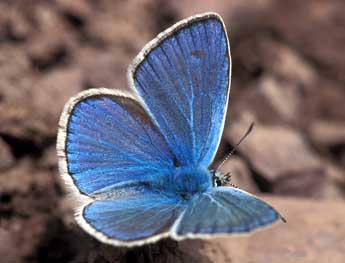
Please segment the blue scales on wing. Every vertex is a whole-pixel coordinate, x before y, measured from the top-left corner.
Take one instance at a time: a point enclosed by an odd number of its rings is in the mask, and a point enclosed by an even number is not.
[[[151,186],[157,181],[165,181],[163,177],[171,175],[174,164],[174,158],[163,137],[138,102],[131,98],[117,95],[109,90],[103,91],[93,90],[87,95],[80,95],[76,103],[71,102],[68,110],[65,141],[63,153],[63,163],[66,163],[68,176],[72,178],[75,186],[81,193],[90,197],[90,203],[83,207],[78,216],[78,221],[84,229],[104,241],[110,240],[111,244],[124,244],[121,242],[139,242],[152,236],[166,236],[176,219],[181,213],[185,206],[172,195],[168,196]]]
[[[272,224],[281,217],[273,208],[261,200],[241,190],[231,187],[217,187],[203,193],[195,197],[185,211],[175,230],[177,237],[185,236],[217,234],[238,233],[248,232],[261,226]]]
[[[168,173],[173,168],[173,157],[164,139],[153,124],[139,103],[133,99],[126,97],[107,94],[90,96],[79,101],[74,107],[69,117],[67,127],[65,148],[68,173],[73,179],[74,183],[81,193],[92,196],[127,186],[149,183]]]
[[[149,237],[156,239],[162,236],[167,236],[171,227],[185,207],[173,198],[163,198],[161,195],[143,190],[137,192],[133,197],[108,199],[96,201],[86,206],[83,211],[83,217],[86,222],[99,232],[109,238],[125,242],[139,242]]]
[[[231,63],[227,38],[225,29],[219,17],[213,14],[209,14],[178,25],[169,32],[163,32],[164,36],[156,43],[150,44],[143,52],[144,60],[140,54],[129,70],[129,76],[132,80],[135,88],[142,99],[153,119],[166,139],[168,144],[182,166],[201,166],[206,168],[210,165],[218,146],[223,127],[225,112],[227,104]]]

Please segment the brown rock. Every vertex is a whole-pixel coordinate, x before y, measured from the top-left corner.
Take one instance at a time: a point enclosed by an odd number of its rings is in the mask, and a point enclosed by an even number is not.
[[[40,71],[47,71],[52,69],[55,67],[67,64],[69,59],[69,50],[71,47],[73,40],[70,36],[65,24],[61,22],[57,13],[46,5],[37,5],[34,12],[36,21],[40,26],[38,29],[39,34],[34,34],[33,38],[27,51],[33,68],[37,69]]]
[[[35,77],[27,77],[29,73],[27,61],[23,57],[20,52],[16,55],[11,53],[4,55],[4,60],[13,60],[14,66],[9,66],[4,63],[4,78],[0,80],[0,95],[3,99],[0,102],[0,132],[14,137],[40,141],[44,139],[48,136],[55,136],[57,122],[64,105],[69,98],[82,90],[82,80],[80,71],[71,68],[55,71],[45,75],[41,78]],[[0,57],[0,69],[2,68],[1,61],[1,54]]]
[[[56,194],[54,186],[56,179],[55,174],[48,170],[37,170],[34,163],[29,158],[25,158],[17,162],[15,166],[5,172],[2,172],[0,178],[0,194],[4,194],[14,196],[14,202],[16,198],[21,199],[26,196],[30,196],[39,199],[44,198],[48,201],[48,197],[54,200]],[[17,203],[18,207],[14,207],[19,209],[23,208],[26,211],[30,212],[30,207],[25,207],[24,203],[22,204]],[[38,201],[36,204],[30,204],[34,206],[40,205]],[[46,203],[41,203],[47,206],[52,204]],[[42,193],[46,191],[44,195]]]
[[[345,55],[342,48],[345,44],[345,38],[339,36],[344,36],[344,28],[345,18],[342,14],[345,7],[344,1],[340,0],[326,1],[319,0],[306,3],[301,6],[301,2],[297,0],[291,1],[272,1],[272,5],[267,10],[266,23],[270,24],[279,33],[282,38],[300,51],[304,57],[308,57],[310,61],[314,61],[314,64],[322,68],[323,72],[331,75],[331,78],[337,78],[344,81],[345,61]],[[317,41],[322,39],[325,41]]]
[[[11,152],[9,147],[4,140],[0,137],[0,171],[9,167],[13,165],[14,161],[15,161],[13,156]]]
[[[8,46],[4,46],[0,55],[0,70],[1,74],[0,83],[0,132],[4,134],[10,134],[13,136],[22,135],[27,132],[24,128],[25,124],[18,125],[22,120],[24,123],[30,114],[28,99],[30,92],[30,88],[34,81],[34,78],[30,74],[30,64],[25,54],[22,50],[16,50],[15,48]]]
[[[107,51],[111,53],[111,49],[116,48],[124,52],[131,52],[133,55],[141,49],[143,45],[153,37],[152,33],[154,25],[154,20],[151,13],[153,9],[158,3],[153,1],[143,1],[139,2],[129,1],[122,3],[114,1],[104,1],[104,2],[93,5],[102,10],[107,12],[98,12],[91,17],[92,23],[88,23],[85,28],[85,38],[89,41],[103,50],[106,45],[111,48]],[[133,18],[135,19],[129,19],[129,17]]]
[[[345,174],[342,168],[333,164],[328,161],[323,160],[324,166],[325,164],[326,172],[327,176],[325,186],[322,193],[321,192],[321,197],[325,199],[334,200],[338,199],[341,200],[345,198]]]
[[[323,78],[320,78],[315,85],[316,89],[308,91],[305,95],[305,99],[303,103],[303,113],[300,117],[302,120],[302,124],[308,124],[304,127],[307,129],[313,125],[313,121],[317,122],[322,121],[328,121],[332,123],[345,123],[345,107],[344,109],[345,93],[344,84],[340,82]]]
[[[40,142],[48,137],[56,137],[57,123],[64,105],[71,96],[75,95],[82,90],[82,80],[80,71],[73,69],[66,69],[49,73],[34,83],[30,82],[21,87],[11,87],[14,89],[6,89],[4,86],[4,102],[0,103],[0,121],[4,124],[0,126],[0,132],[11,135],[13,137]],[[1,91],[1,83],[0,85],[0,93]]]
[[[10,169],[0,174],[0,199],[1,229],[6,232],[0,232],[1,245],[0,246],[0,258],[4,258],[16,256],[15,260],[31,256],[33,254],[46,231],[48,222],[50,217],[54,216],[57,210],[57,201],[56,180],[54,176],[51,172],[42,170],[37,170],[32,160],[28,159],[23,159]],[[10,250],[7,253],[4,249],[4,244],[9,244],[15,248],[16,253]],[[3,261],[7,263],[12,261]]]
[[[58,160],[57,156],[56,147],[55,143],[49,147],[47,147],[44,151],[39,161],[38,159],[39,168],[42,169],[52,170],[52,171],[56,172],[57,175],[58,173],[57,168],[58,164]]]
[[[271,4],[270,1],[251,0],[233,1],[220,0],[218,1],[206,0],[201,4],[197,4],[192,0],[185,1],[171,1],[165,2],[162,8],[167,12],[172,13],[177,16],[178,19],[182,19],[195,14],[207,12],[216,12],[220,14],[226,22],[229,22],[228,31],[230,28],[231,32],[235,31],[242,27],[247,27],[248,24],[255,23],[256,19],[262,15],[264,10]]]
[[[342,121],[322,120],[316,120],[310,125],[309,129],[309,133],[312,141],[315,147],[324,152],[328,152],[336,161],[340,163],[344,166],[345,164],[345,126]]]
[[[254,86],[249,87],[246,93],[240,97],[239,101],[236,101],[235,113],[240,113],[245,110],[250,111],[254,114],[259,121],[266,123],[276,123],[287,122],[294,123],[298,120],[300,109],[301,99],[298,87],[288,82],[276,79],[267,75],[262,77]]]
[[[57,132],[57,124],[61,113],[65,104],[69,98],[75,95],[82,90],[83,84],[81,71],[77,68],[66,68],[63,70],[57,70],[46,75],[37,82],[32,89],[31,105],[34,112],[33,113],[34,120],[31,121],[37,124],[39,130],[46,135],[55,137]]]
[[[259,55],[266,57],[261,57],[263,66],[268,74],[272,74],[274,76],[278,79],[286,81],[293,85],[300,85],[304,87],[311,88],[315,83],[316,78],[316,74],[314,70],[308,61],[304,59],[300,54],[291,48],[285,45],[280,42],[267,38],[265,38],[260,44],[259,49],[263,52]]]
[[[321,120],[313,122],[309,130],[311,138],[315,144],[324,147],[329,147],[339,145],[345,145],[345,124],[341,122],[329,121],[322,121]]]
[[[9,42],[18,43],[23,42],[28,39],[33,30],[32,26],[29,20],[24,17],[17,12],[13,10],[10,12],[6,12],[6,14],[3,14],[1,18],[0,19],[0,40],[4,40]]]
[[[73,1],[65,0],[57,0],[56,3],[59,9],[65,14],[66,14],[85,19],[90,18],[92,15],[92,5],[87,2],[88,1],[78,0]]]
[[[263,126],[257,125],[252,133],[240,147],[239,150],[248,160],[253,169],[257,172],[259,179],[263,180],[263,186],[266,190],[281,194],[291,194],[303,196],[318,196],[324,183],[325,172],[320,164],[319,160],[313,153],[300,134],[293,129],[276,126]],[[225,135],[228,140],[234,144],[241,136],[247,127],[245,123],[237,122],[229,127]]]
[[[27,175],[31,174],[31,172],[33,168],[32,165],[33,166],[32,162],[26,159],[25,160],[21,160],[21,162],[17,162],[15,167],[12,168],[14,169],[9,169],[9,171],[3,172],[1,173],[0,180],[0,192],[1,194],[8,193],[12,193],[19,192],[24,193],[29,192],[31,184],[34,178],[35,177],[29,176]]]
[[[185,262],[220,262],[249,263],[253,262],[260,263],[278,263],[282,262],[289,263],[304,263],[308,262],[319,263],[327,262],[336,263],[342,263],[344,259],[345,243],[345,225],[342,220],[345,216],[345,206],[343,202],[324,201],[318,202],[306,199],[294,199],[272,198],[265,197],[264,199],[278,209],[287,220],[287,224],[279,224],[270,228],[255,232],[250,235],[238,236],[226,238],[220,238],[208,241],[185,241],[180,243],[179,247],[187,261]],[[202,255],[195,254],[195,251],[202,251]]]
[[[1,228],[0,229],[0,240],[1,244],[0,249],[0,257],[3,262],[17,263],[22,262],[19,254],[17,250],[16,243],[14,239],[14,236],[8,231]]]
[[[261,34],[250,34],[250,32],[241,36],[239,44],[235,42],[232,52],[234,61],[237,61],[237,67],[234,66],[234,86],[239,86],[242,88],[241,93],[237,98],[231,100],[233,106],[232,110],[238,115],[245,110],[249,110],[253,112],[259,120],[265,123],[286,123],[295,124],[300,122],[301,113],[304,109],[305,93],[315,92],[316,78],[316,73],[309,63],[300,56],[296,51],[276,40],[269,35]],[[242,79],[241,83],[236,83],[237,79]],[[252,80],[254,76],[255,81]]]
[[[236,78],[243,75],[245,73],[254,75],[259,78],[263,73],[280,81],[284,81],[290,84],[290,85],[299,86],[302,90],[306,88],[313,89],[317,78],[315,70],[298,52],[270,35],[264,34],[256,34],[257,28],[253,29],[249,29],[254,31],[244,32],[237,41],[233,43],[232,55],[236,61],[238,61],[237,69],[234,67],[235,72],[238,73]],[[239,67],[241,71],[238,70]]]
[[[134,55],[130,55],[120,50],[115,49],[111,56],[106,52],[102,52],[86,49],[80,52],[79,63],[83,75],[84,85],[89,88],[100,88],[100,87],[120,89],[121,90],[128,89],[127,74],[126,74],[128,66],[130,62]]]

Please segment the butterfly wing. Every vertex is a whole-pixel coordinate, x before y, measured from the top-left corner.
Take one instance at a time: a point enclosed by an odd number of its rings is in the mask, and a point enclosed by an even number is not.
[[[136,100],[117,91],[105,89],[91,89],[83,92],[70,100],[66,105],[59,124],[58,142],[57,147],[58,151],[60,172],[69,183],[82,194],[89,196],[98,196],[127,186],[147,184],[155,180],[160,176],[168,174],[173,166],[173,156],[164,139],[141,106]]]
[[[225,119],[225,112],[227,105],[230,81],[230,73],[231,65],[229,47],[225,27],[220,17],[213,13],[208,13],[191,17],[176,24],[159,35],[144,48],[134,60],[128,71],[130,86],[136,90],[142,101],[146,106],[152,118],[159,128],[177,159],[181,165],[200,165],[207,168],[213,159],[219,143]]]
[[[151,185],[161,177],[169,175],[174,165],[174,157],[164,139],[140,104],[132,97],[113,90],[103,89],[91,89],[83,92],[70,100],[66,105],[59,124],[58,142],[57,147],[58,151],[60,172],[71,186],[81,194],[89,197],[80,210],[77,220],[82,228],[103,242],[115,245],[124,245],[128,246],[156,240],[167,235],[183,207],[177,200],[153,192]]]
[[[135,190],[131,189],[126,189],[126,195],[124,198],[120,197],[94,201],[83,208],[78,217],[78,221],[89,233],[94,235],[99,239],[104,242],[115,245],[124,245],[129,246],[142,244],[155,241],[161,238],[169,235],[170,229],[184,208],[184,206],[174,199],[165,197],[165,196],[141,189],[136,188]]]
[[[241,190],[231,187],[217,187],[197,196],[189,205],[174,228],[174,235],[176,239],[182,239],[186,237],[204,237],[208,235],[215,234],[244,233],[248,232],[259,227],[271,224],[282,217],[270,206],[261,200]]]

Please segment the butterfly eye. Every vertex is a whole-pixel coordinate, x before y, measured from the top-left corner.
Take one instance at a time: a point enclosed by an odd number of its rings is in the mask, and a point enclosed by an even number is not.
[[[218,178],[216,178],[214,182],[214,184],[217,188],[218,187],[222,185],[222,181]]]
[[[218,187],[222,185],[222,181],[220,177],[220,173],[215,171],[212,171],[212,179],[213,185],[214,187]]]
[[[217,171],[213,171],[213,186],[217,187],[222,186],[223,186],[227,185],[230,181],[231,175],[230,173],[222,174],[222,173]]]

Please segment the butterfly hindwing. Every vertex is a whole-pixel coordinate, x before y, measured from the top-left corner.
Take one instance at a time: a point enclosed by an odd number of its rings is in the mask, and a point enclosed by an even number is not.
[[[195,16],[179,23],[162,33],[154,40],[147,45],[134,61],[129,69],[129,80],[131,85],[137,92],[146,106],[151,116],[161,131],[172,151],[182,165],[199,165],[207,168],[215,155],[223,128],[229,90],[231,65],[228,41],[224,24],[218,15],[210,13],[199,16]]]
[[[86,91],[71,99],[67,105],[61,118],[58,142],[58,152],[60,159],[60,168],[66,179],[72,179],[72,183],[82,193],[89,196],[105,193],[124,186],[141,184],[156,180],[158,176],[169,173],[173,165],[173,157],[164,139],[138,102],[132,98],[111,90],[103,89],[95,89]]]
[[[280,215],[270,206],[263,201],[241,190],[231,187],[217,187],[210,190],[195,197],[189,204],[179,222],[176,226],[174,235],[178,239],[182,239],[185,237],[201,237],[206,235],[217,234],[243,233],[248,232],[259,227],[271,224],[279,219]]]
[[[155,240],[169,235],[170,229],[178,217],[184,209],[184,205],[180,203],[176,199],[148,191],[144,189],[131,196],[111,198],[95,201],[84,207],[79,216],[78,220],[81,225],[92,234],[94,234],[101,240],[108,243],[118,245],[137,245],[142,244],[150,240]],[[126,189],[130,192],[134,191]]]

